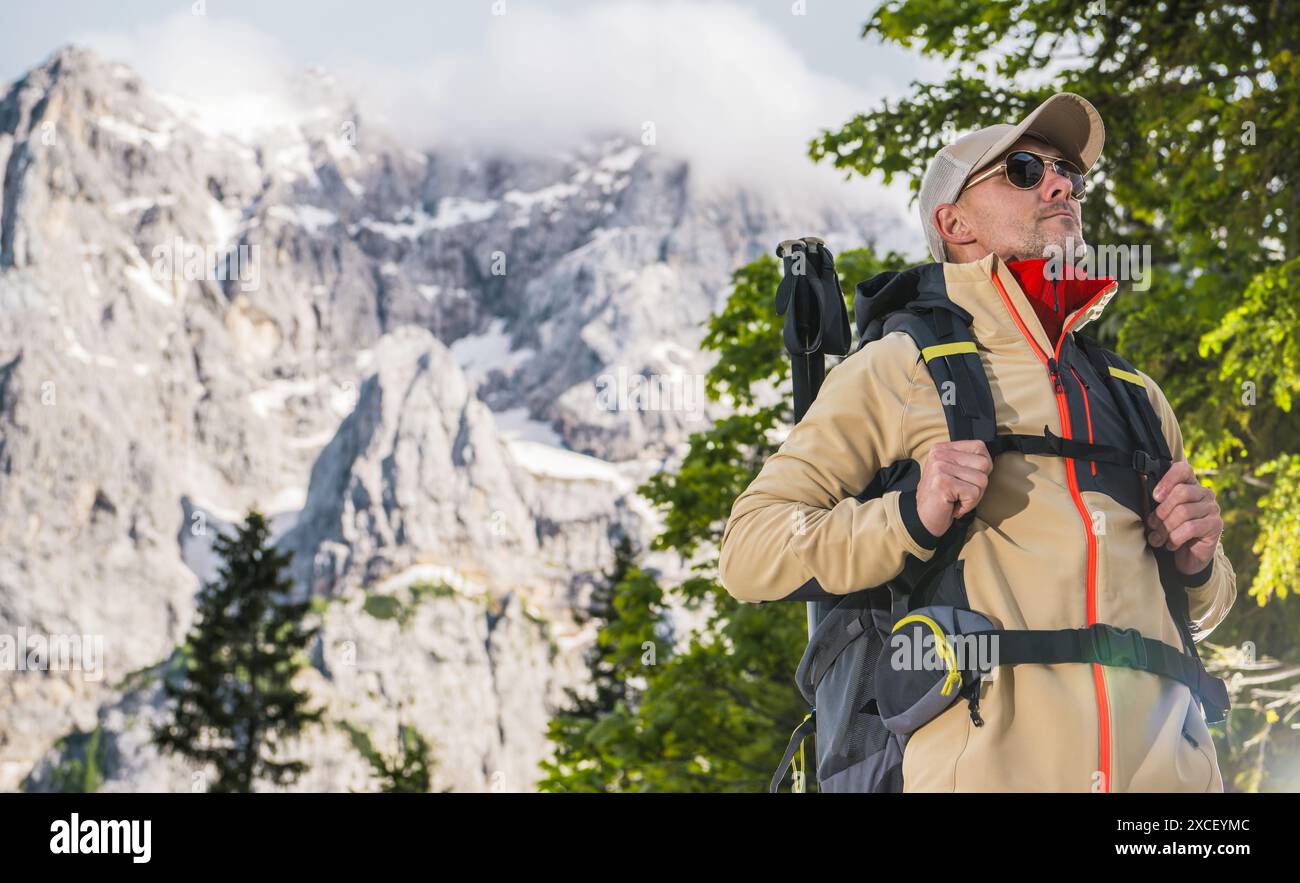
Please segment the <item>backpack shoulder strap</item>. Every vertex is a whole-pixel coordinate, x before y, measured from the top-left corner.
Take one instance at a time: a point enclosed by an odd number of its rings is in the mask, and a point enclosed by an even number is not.
[[[893,331],[902,330],[912,338],[935,384],[947,421],[951,440],[979,439],[991,442],[996,430],[992,392],[970,329],[972,318],[968,312],[948,299],[940,264],[926,264],[896,273],[884,273],[858,285],[855,292],[854,311],[860,337],[859,348]]]
[[[1146,470],[1138,469],[1143,479],[1143,510],[1141,514],[1144,520],[1155,505],[1150,492],[1172,465],[1172,456],[1157,413],[1149,397],[1144,379],[1128,361],[1091,338],[1076,332],[1074,338],[1099,375],[1103,377],[1139,446],[1137,456],[1147,455]],[[1167,607],[1180,633],[1184,652],[1194,660],[1202,687],[1195,695],[1203,703],[1207,696],[1219,697],[1215,704],[1223,707],[1210,710],[1221,719],[1226,705],[1223,689],[1207,682],[1215,680],[1205,670],[1196,646],[1190,617],[1189,602],[1181,575],[1175,565],[1172,551],[1161,548],[1154,550]]]
[[[1158,462],[1160,475],[1172,465],[1172,457],[1158,415],[1152,405],[1146,389],[1146,382],[1131,364],[1116,353],[1101,346],[1096,340],[1075,331],[1075,340],[1081,350],[1111,391],[1141,449]]]

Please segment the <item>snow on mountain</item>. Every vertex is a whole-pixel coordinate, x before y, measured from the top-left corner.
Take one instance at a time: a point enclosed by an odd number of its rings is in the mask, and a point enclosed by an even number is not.
[[[0,788],[51,788],[53,770],[85,742],[74,735],[102,728],[107,789],[191,790],[192,774],[152,751],[142,729],[157,711],[159,678],[193,618],[193,593],[213,573],[212,538],[254,504],[271,516],[281,545],[293,552],[297,586],[320,599],[323,632],[308,679],[331,724],[301,747],[314,772],[299,787],[326,790],[364,787],[368,773],[340,727],[367,726],[381,748],[408,719],[437,737],[443,787],[528,789],[545,748],[545,721],[566,687],[582,682],[581,652],[592,637],[572,620],[623,533],[647,543],[657,518],[634,491],[717,412],[693,393],[710,360],[697,345],[734,269],[791,235],[822,234],[837,248],[871,238],[871,222],[830,205],[776,205],[749,191],[697,193],[689,164],[617,135],[591,136],[565,153],[477,155],[437,147],[417,154],[386,135],[321,71],[301,72],[289,105],[280,97],[234,121],[153,89],[126,67],[68,47],[0,93],[0,631],[102,636],[103,677],[66,672],[0,674]],[[611,388],[638,376],[657,378],[668,397],[645,409]],[[661,554],[649,559],[672,579],[676,564]]]

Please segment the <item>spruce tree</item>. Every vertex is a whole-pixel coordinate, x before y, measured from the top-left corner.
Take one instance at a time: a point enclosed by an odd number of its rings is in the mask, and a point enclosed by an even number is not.
[[[594,622],[597,626],[597,640],[585,655],[592,689],[588,696],[566,687],[567,705],[550,720],[547,737],[554,744],[554,756],[541,763],[543,777],[538,784],[538,790],[556,792],[614,792],[629,788],[623,771],[639,766],[633,759],[635,738],[628,730],[639,699],[639,687],[647,676],[646,646],[658,643],[656,631],[662,616],[662,595],[654,574],[643,571],[636,563],[636,552],[626,535],[616,544],[614,565],[595,586],[588,606],[574,614],[579,625]]]
[[[618,648],[598,640],[588,651],[586,659],[595,696],[584,696],[571,689],[566,689],[569,705],[568,715],[579,720],[596,721],[603,715],[615,710],[619,703],[628,699],[631,689],[621,675],[617,662]],[[615,602],[617,588],[628,576],[635,564],[635,553],[628,536],[622,536],[615,548],[615,559],[611,571],[594,587],[589,605],[586,610],[577,612],[575,618],[579,625],[595,621],[600,629],[606,629],[620,617]]]
[[[432,771],[437,766],[430,741],[414,726],[399,723],[397,751],[391,756],[387,756],[373,747],[368,734],[346,723],[342,726],[348,733],[355,748],[366,759],[379,783],[380,791],[386,793],[429,793],[432,786]]]
[[[281,785],[295,782],[306,769],[304,762],[276,760],[277,752],[308,725],[320,720],[321,710],[307,708],[308,695],[290,685],[294,675],[307,665],[304,653],[317,631],[302,624],[310,603],[290,600],[292,585],[286,573],[292,555],[277,550],[269,543],[269,528],[263,516],[254,509],[233,536],[220,535],[213,544],[223,560],[218,579],[205,584],[199,594],[197,618],[183,650],[184,664],[181,676],[163,682],[172,717],[154,730],[154,742],[162,749],[216,770],[210,792],[251,792],[256,780]]]

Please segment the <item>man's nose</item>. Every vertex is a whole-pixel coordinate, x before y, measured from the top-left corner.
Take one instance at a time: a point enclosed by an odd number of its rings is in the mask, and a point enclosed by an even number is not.
[[[1047,165],[1040,191],[1047,202],[1064,201],[1069,197],[1073,189],[1073,185],[1069,178],[1057,171],[1054,163]]]

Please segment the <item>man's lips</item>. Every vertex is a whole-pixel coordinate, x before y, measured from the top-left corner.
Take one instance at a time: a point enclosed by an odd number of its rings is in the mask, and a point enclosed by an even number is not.
[[[1059,217],[1066,217],[1075,220],[1073,213],[1069,211],[1058,211],[1044,216],[1044,219]]]

